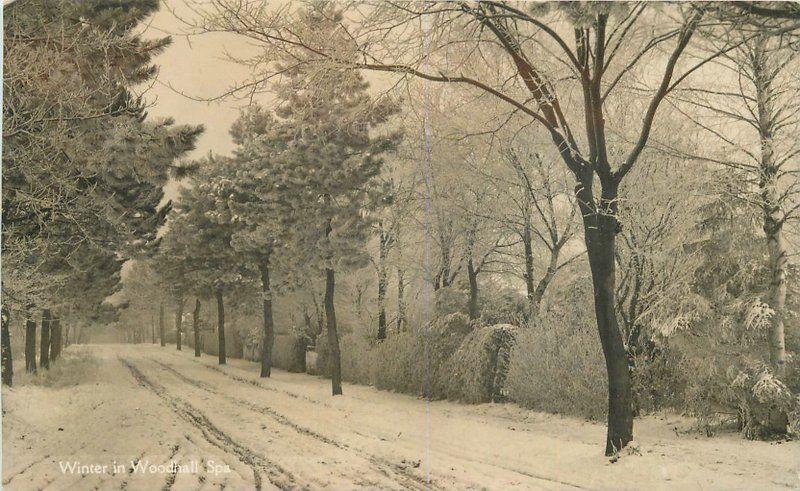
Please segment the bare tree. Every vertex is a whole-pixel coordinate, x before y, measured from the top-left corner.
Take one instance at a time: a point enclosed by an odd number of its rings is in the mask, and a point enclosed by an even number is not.
[[[742,197],[760,212],[768,256],[770,283],[765,299],[771,310],[769,342],[770,362],[776,375],[785,377],[786,355],[784,325],[787,285],[786,281],[789,253],[785,230],[788,225],[798,219],[800,183],[793,163],[800,153],[800,143],[796,135],[800,127],[800,81],[797,77],[798,53],[792,46],[788,35],[772,36],[764,32],[745,38],[735,33],[737,48],[720,59],[719,65],[727,69],[727,84],[724,78],[712,87],[688,87],[681,102],[694,110],[693,121],[721,144],[727,153],[723,159],[704,155],[698,157],[726,166],[740,175],[749,186],[750,193]],[[711,40],[716,45],[720,40]]]

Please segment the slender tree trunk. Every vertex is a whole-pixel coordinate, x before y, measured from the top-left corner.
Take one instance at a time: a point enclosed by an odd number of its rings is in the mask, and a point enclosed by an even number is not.
[[[28,311],[26,322],[25,349],[26,371],[30,373],[36,373],[36,321]]]
[[[260,270],[262,286],[262,292],[263,298],[262,302],[263,312],[263,334],[260,378],[270,377],[271,369],[271,362],[274,340],[274,332],[272,302],[272,295],[270,283],[270,259],[267,255],[260,264]]]
[[[397,318],[396,323],[397,333],[402,332],[405,321],[406,314],[405,309],[404,291],[405,287],[404,276],[404,271],[398,267],[397,270],[397,286],[398,290],[397,307]]]
[[[385,340],[387,335],[386,314],[386,301],[385,301],[387,286],[387,272],[386,268],[387,252],[387,239],[385,231],[382,228],[380,232],[379,245],[378,274],[378,289],[377,293],[378,297],[378,306],[379,310],[378,317],[378,321],[377,340]]]
[[[760,141],[759,186],[762,199],[763,217],[763,228],[767,242],[770,283],[768,303],[773,312],[770,319],[769,346],[770,363],[776,376],[782,379],[786,374],[786,355],[784,322],[786,293],[787,289],[786,279],[788,260],[788,251],[783,234],[784,212],[782,208],[782,198],[778,183],[780,176],[780,170],[775,160],[774,139],[778,116],[775,106],[775,90],[773,86],[776,72],[769,72],[774,68],[768,55],[765,36],[760,36],[754,39],[750,67],[756,91],[756,99],[758,126]]]
[[[62,345],[62,329],[59,315],[52,318],[51,327],[50,354],[50,361],[55,361],[60,357]]]
[[[166,347],[165,337],[165,333],[164,310],[164,305],[162,300],[159,305],[159,317],[158,321],[159,325],[160,347]]]
[[[222,365],[226,364],[226,355],[225,332],[225,322],[224,301],[222,289],[216,289],[215,294],[217,306],[218,320],[218,363]]]
[[[538,314],[541,303],[547,288],[550,284],[558,271],[558,263],[560,252],[560,247],[554,247],[551,251],[549,264],[547,270],[543,276],[538,282],[531,299],[532,315]]]
[[[469,318],[473,320],[477,319],[479,315],[478,300],[478,290],[477,273],[474,267],[472,257],[469,257],[467,263],[467,271],[469,283],[469,291],[468,310]]]
[[[50,332],[51,326],[51,313],[50,309],[43,309],[41,325],[40,357],[40,366],[44,369],[49,369]]]
[[[786,374],[786,352],[785,343],[784,316],[787,287],[786,280],[786,275],[788,252],[782,229],[782,223],[775,220],[775,212],[781,209],[777,206],[773,206],[765,201],[765,215],[764,230],[766,234],[769,257],[768,263],[771,281],[768,297],[770,307],[774,312],[770,319],[769,345],[770,363],[777,378],[784,378]]]
[[[326,287],[324,303],[327,322],[327,327],[329,350],[329,359],[332,384],[332,395],[342,395],[341,376],[341,367],[340,350],[337,329],[334,302],[335,276],[333,268],[325,268],[326,282]]]
[[[175,323],[176,339],[176,348],[178,351],[182,350],[182,322],[184,301],[183,297],[178,297],[176,303],[175,318],[174,325]]]
[[[0,319],[3,323],[0,327],[0,357],[2,368],[2,374],[0,378],[2,379],[2,384],[11,387],[13,384],[13,365],[10,335],[10,311],[4,303],[0,312]]]
[[[538,311],[538,306],[535,299],[534,272],[534,263],[532,245],[532,239],[530,219],[526,217],[522,236],[522,240],[524,251],[525,273],[526,291],[531,317]]]
[[[151,336],[152,344],[156,344],[156,318],[155,314],[153,314],[151,320]]]
[[[200,299],[196,298],[195,306],[193,312],[192,322],[193,324],[194,346],[194,357],[201,357],[200,343],[199,326],[199,320],[201,304]]]
[[[305,328],[305,336],[310,339],[314,339],[314,328],[312,324],[311,317],[305,307],[304,307],[303,311],[303,315]]]
[[[586,176],[576,188],[576,193],[583,217],[585,241],[592,277],[596,318],[601,343],[605,359],[608,381],[608,421],[606,454],[610,455],[621,449],[633,439],[633,412],[631,382],[625,349],[615,312],[615,237],[618,225],[616,220],[617,202],[617,185],[605,184],[597,210],[594,205],[595,201],[592,192],[592,176]]]
[[[70,344],[70,323],[67,323],[64,329],[64,339],[63,344],[65,348],[69,346]]]

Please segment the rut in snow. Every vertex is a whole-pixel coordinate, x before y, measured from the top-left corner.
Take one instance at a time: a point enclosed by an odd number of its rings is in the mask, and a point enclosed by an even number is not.
[[[193,406],[185,402],[169,396],[165,388],[147,378],[140,370],[124,359],[120,359],[140,385],[154,393],[171,407],[176,414],[186,421],[200,430],[208,442],[226,452],[234,454],[243,463],[249,466],[253,470],[255,489],[262,490],[261,472],[263,471],[271,483],[281,489],[296,489],[298,484],[292,474],[277,464],[253,452],[246,447],[236,442],[219,428],[212,424],[204,414]]]
[[[246,400],[235,397],[219,391],[204,382],[198,381],[187,377],[174,368],[160,361],[152,359],[155,363],[181,380],[200,389],[233,402],[238,406],[244,407],[257,413],[267,415],[280,424],[293,430],[298,433],[312,438],[322,443],[327,444],[346,451],[354,453],[368,460],[383,475],[395,481],[407,489],[440,489],[434,482],[426,482],[424,478],[412,474],[399,465],[391,463],[381,458],[332,439],[315,431],[295,423],[285,416],[271,408],[254,404]],[[258,387],[263,388],[257,381],[248,380],[240,377],[230,376],[235,380]],[[224,370],[218,370],[219,373],[226,374]]]

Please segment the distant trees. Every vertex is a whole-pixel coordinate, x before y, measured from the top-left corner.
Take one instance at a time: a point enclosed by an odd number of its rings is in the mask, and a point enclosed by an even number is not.
[[[512,144],[500,152],[500,163],[492,168],[476,171],[484,174],[494,193],[499,196],[503,204],[491,218],[495,220],[509,233],[516,238],[521,246],[522,272],[530,316],[538,315],[542,299],[558,271],[569,265],[584,254],[581,249],[568,250],[568,243],[576,236],[577,218],[577,207],[564,170],[554,167],[545,155]]]

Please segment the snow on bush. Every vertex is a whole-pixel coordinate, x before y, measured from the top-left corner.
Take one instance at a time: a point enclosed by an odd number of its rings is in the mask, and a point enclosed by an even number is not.
[[[604,361],[594,324],[587,319],[585,323],[575,324],[552,314],[536,320],[518,332],[515,346],[512,350],[506,384],[508,398],[522,406],[536,410],[601,420],[607,416],[607,379]]]
[[[763,439],[775,435],[781,435],[790,432],[789,415],[796,410],[796,400],[789,389],[782,381],[775,377],[768,365],[760,361],[746,360],[744,365],[740,370],[732,367],[728,370],[728,376],[731,381],[729,385],[737,404],[744,436],[749,439]]]
[[[510,352],[513,347],[518,328],[507,323],[476,328],[466,337],[457,350],[449,359],[443,371],[446,383],[443,388],[447,398],[471,403],[500,402],[506,399],[505,383],[509,364]]]
[[[87,383],[96,380],[101,367],[97,359],[84,350],[77,346],[72,346],[67,350],[63,351],[61,358],[50,362],[50,368],[46,370],[39,367],[36,373],[29,373],[22,371],[15,375],[15,386],[20,387],[29,385],[56,388],[68,387]]]
[[[355,334],[348,334],[341,338],[343,380],[372,385],[376,388],[424,396],[426,392],[433,398],[444,398],[450,387],[455,383],[452,374],[448,372],[447,362],[474,327],[466,316],[460,313],[451,313],[430,323],[427,329],[418,329],[391,335],[385,340],[379,343]],[[327,350],[324,334],[317,342],[319,356],[324,364],[327,359]]]

